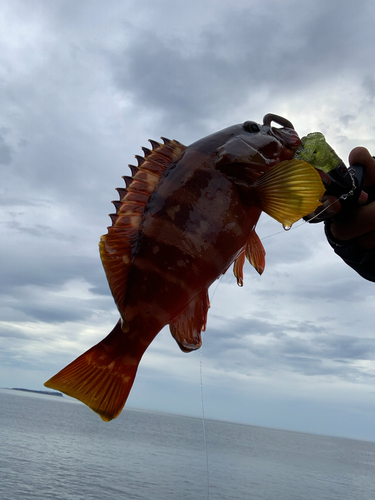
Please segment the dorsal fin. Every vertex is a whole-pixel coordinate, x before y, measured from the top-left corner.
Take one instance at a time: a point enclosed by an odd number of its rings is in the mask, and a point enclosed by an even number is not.
[[[136,176],[135,175],[138,171],[138,167],[137,167],[133,165],[129,164],[128,167],[130,168],[132,176]]]
[[[119,195],[119,199],[122,200],[125,196],[127,192],[128,191],[124,188],[116,188],[116,191],[117,189]]]
[[[127,189],[119,188],[120,200],[115,202],[116,214],[111,214],[112,226],[108,228],[108,233],[101,237],[99,245],[101,258],[112,294],[121,315],[125,320],[124,313],[127,289],[127,281],[133,257],[132,253],[133,243],[137,240],[140,223],[151,193],[156,189],[161,177],[171,163],[185,152],[186,147],[177,141],[163,139],[164,144],[160,144],[155,141],[150,141],[153,151],[143,148],[146,158],[136,156],[139,167],[129,166],[132,172],[132,178],[125,177]]]
[[[159,148],[157,147],[160,147],[160,143],[158,143],[158,142],[151,139],[149,141],[152,147],[152,149],[153,151]]]
[[[135,159],[136,158],[138,163],[138,167],[142,165],[145,161],[145,158],[139,155],[135,155]]]

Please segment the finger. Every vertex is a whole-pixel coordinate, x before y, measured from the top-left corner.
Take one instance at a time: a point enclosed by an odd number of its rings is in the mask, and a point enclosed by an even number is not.
[[[352,165],[356,163],[360,163],[360,164],[364,165],[366,174],[364,186],[366,187],[375,185],[375,160],[367,149],[363,147],[356,147],[350,152],[349,157],[349,164]]]

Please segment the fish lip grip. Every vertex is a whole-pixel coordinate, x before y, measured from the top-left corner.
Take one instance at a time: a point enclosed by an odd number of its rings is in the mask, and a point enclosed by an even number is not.
[[[293,129],[294,131],[294,127],[293,125],[290,121],[285,118],[275,114],[269,113],[264,116],[263,121],[263,125],[270,127],[271,127],[271,123],[274,122],[283,127]]]
[[[301,140],[296,131],[293,125],[290,121],[285,118],[275,114],[269,113],[264,116],[263,121],[263,127],[268,129],[269,131],[277,140],[282,142],[286,147],[292,151],[294,151],[301,145]],[[281,126],[281,128],[271,126],[272,122],[275,122],[276,124]]]

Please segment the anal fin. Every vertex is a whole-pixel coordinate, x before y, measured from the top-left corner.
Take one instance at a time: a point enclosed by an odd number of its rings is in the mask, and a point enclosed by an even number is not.
[[[121,327],[121,320],[107,337],[73,361],[45,383],[46,387],[62,392],[83,402],[99,415],[105,421],[109,421],[117,417],[122,410],[133,384],[141,354],[126,355],[121,347],[124,340],[124,333]]]
[[[190,352],[200,348],[202,344],[201,335],[201,331],[205,331],[208,310],[210,306],[207,288],[204,289],[190,301],[188,305],[169,325],[171,333],[174,338],[183,352]]]

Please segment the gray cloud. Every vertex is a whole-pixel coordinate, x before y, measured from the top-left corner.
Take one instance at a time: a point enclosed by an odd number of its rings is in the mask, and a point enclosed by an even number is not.
[[[224,321],[220,328],[209,328],[204,338],[205,348],[205,356],[220,365],[220,369],[235,371],[245,374],[254,374],[261,370],[267,372],[277,370],[285,370],[298,373],[306,376],[332,376],[342,380],[349,380],[354,383],[365,380],[372,384],[374,375],[368,373],[365,367],[361,368],[355,363],[359,360],[375,360],[375,338],[360,337],[355,331],[352,336],[333,333],[330,328],[308,322],[292,322],[285,323],[254,319],[237,318],[236,320]]]
[[[375,79],[373,75],[368,74],[367,76],[366,74],[363,80],[363,87],[367,95],[367,96],[370,100],[372,102],[375,96]]]
[[[2,271],[2,282],[0,286],[1,290],[6,293],[10,291],[12,287],[35,285],[45,287],[57,287],[71,280],[83,278],[88,280],[94,286],[101,286],[103,272],[101,266],[99,258],[95,259],[88,257],[81,257],[70,255],[66,256],[62,255],[41,255],[34,251],[27,257],[21,248],[18,252],[14,251],[12,255],[4,260],[8,264]]]
[[[13,154],[13,150],[11,146],[7,143],[5,138],[0,132],[0,164],[7,165],[11,164]]]
[[[82,321],[91,318],[93,314],[91,309],[87,309],[87,303],[83,303],[83,301],[65,301],[54,304],[47,304],[40,302],[34,304],[29,300],[27,304],[18,308],[18,312],[24,315],[26,320],[34,320],[46,322],[53,324],[54,323],[60,323],[78,321]]]
[[[109,54],[115,83],[125,94],[129,94],[146,113],[154,111],[160,114],[165,127],[178,128],[187,123],[197,126],[210,116],[219,116],[222,111],[242,105],[262,90],[271,94],[277,92],[285,96],[336,76],[337,71],[344,71],[351,60],[355,67],[358,62],[358,48],[361,47],[361,61],[370,55],[370,48],[364,42],[368,34],[362,22],[364,12],[373,13],[375,9],[370,2],[362,2],[363,11],[351,4],[334,1],[317,3],[316,9],[292,2],[293,15],[291,16],[287,5],[272,1],[272,7],[266,12],[260,5],[253,5],[249,8],[225,9],[218,12],[219,21],[208,23],[202,27],[198,37],[188,41],[183,32],[168,36],[161,36],[145,24],[140,27],[125,27],[131,32],[132,44],[119,53]],[[358,29],[359,40],[355,45],[347,33],[348,19],[353,29]],[[363,84],[368,87],[372,76],[368,76]]]
[[[121,178],[148,137],[169,136],[186,143],[243,119],[259,119],[272,110],[306,127],[319,124],[331,142],[349,146],[356,138],[372,143],[369,111],[374,95],[375,73],[372,68],[374,2],[363,0],[353,4],[336,0],[250,2],[217,2],[214,10],[208,2],[195,2],[177,6],[176,2],[121,2],[113,0],[93,6],[88,2],[36,2],[40,8],[31,9],[25,23],[23,2],[6,2],[8,15],[0,47],[0,58],[6,70],[2,79],[0,130],[1,222],[0,333],[6,347],[8,370],[26,363],[29,370],[43,371],[42,355],[33,361],[35,351],[51,353],[44,362],[50,366],[60,355],[60,350],[78,344],[85,335],[100,335],[97,319],[117,316],[98,254],[97,243],[111,221],[106,215],[114,210],[109,200],[117,198],[115,187],[123,185]],[[220,388],[225,387],[228,372],[252,376],[255,389],[257,374],[267,380],[268,374],[292,374],[304,388],[305,376],[311,386],[323,380],[339,382],[372,383],[371,365],[375,350],[372,338],[372,288],[334,257],[324,238],[322,229],[309,227],[265,240],[267,268],[260,280],[248,265],[245,269],[245,285],[240,300],[229,285],[235,281],[231,271],[222,279],[230,318],[237,309],[242,316],[231,319],[216,316],[223,311],[213,303],[204,340],[204,354],[217,369]],[[262,238],[275,232],[269,222],[257,225]],[[62,332],[60,338],[50,339],[49,330]],[[240,402],[249,401],[247,392],[240,393]],[[178,361],[167,352],[169,363]],[[157,379],[155,367],[149,382]],[[24,41],[17,32],[26,33]],[[74,283],[85,284],[75,289]]]

